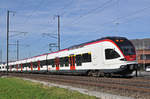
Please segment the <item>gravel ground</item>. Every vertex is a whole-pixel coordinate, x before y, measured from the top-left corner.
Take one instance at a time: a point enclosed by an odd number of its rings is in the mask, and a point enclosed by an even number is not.
[[[27,80],[34,82],[37,82],[47,86],[56,86],[61,88],[65,88],[71,90],[78,91],[78,92],[92,96],[95,96],[102,99],[135,99],[133,98],[123,96],[119,96],[115,95],[102,92],[93,91],[87,90],[89,89],[78,88],[70,86],[57,84],[52,83],[48,82],[41,81],[25,78],[22,79]]]

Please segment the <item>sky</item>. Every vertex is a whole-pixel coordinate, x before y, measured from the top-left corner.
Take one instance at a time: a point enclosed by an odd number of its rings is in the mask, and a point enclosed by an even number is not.
[[[121,36],[125,37],[129,39],[135,39],[150,38],[150,13],[149,15],[150,9],[150,0],[0,0],[0,50],[2,50],[2,60],[6,62],[6,24],[7,12],[9,9],[10,13],[9,20],[10,18],[9,29],[9,38],[10,36],[9,42],[10,46],[9,47],[9,60],[16,60],[16,41],[19,40],[19,58],[22,59],[38,55],[45,53],[49,53],[49,43],[57,43],[57,39],[51,37],[57,37],[57,16],[60,15],[60,27],[61,45],[61,49],[62,49],[78,44],[86,42],[97,39],[102,37],[111,36]]]

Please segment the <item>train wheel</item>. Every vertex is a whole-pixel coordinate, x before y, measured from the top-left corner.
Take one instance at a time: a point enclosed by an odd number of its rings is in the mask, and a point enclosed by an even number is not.
[[[91,71],[89,71],[88,74],[88,76],[99,77],[103,75],[103,73],[99,71],[95,70]]]
[[[98,77],[104,77],[104,73],[100,71],[98,71],[98,75],[97,73]]]
[[[110,73],[105,73],[104,76],[107,77],[112,77],[112,74]]]
[[[87,75],[89,76],[93,76],[93,71],[88,71]]]

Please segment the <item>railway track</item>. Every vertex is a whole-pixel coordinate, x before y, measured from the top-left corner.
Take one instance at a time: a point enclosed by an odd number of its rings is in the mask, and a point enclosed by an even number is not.
[[[137,93],[138,93],[138,97],[142,97],[142,99],[150,99],[150,79],[136,78],[127,79],[123,78],[103,78],[95,77],[79,76],[75,76],[57,75],[51,75],[33,74],[28,74],[12,73],[14,74],[9,74],[9,75],[17,77],[21,77],[30,78],[32,79],[45,81],[57,83],[61,83],[71,85],[79,85],[85,87],[94,87],[99,89],[110,90],[114,91],[121,92],[121,96],[122,95],[124,91],[124,93],[129,93],[127,96],[129,96],[136,95],[133,97],[136,97],[138,99],[137,97]],[[131,93],[133,94],[129,95]]]
[[[64,76],[60,75],[62,76],[59,75],[44,75],[44,80],[45,78],[45,76],[51,77],[47,79],[49,80],[51,79],[55,80],[54,81],[58,79],[60,80],[67,79],[74,81],[78,81],[87,82],[88,80],[88,83],[98,83],[96,84],[102,83],[107,84],[105,83],[110,84],[126,86],[134,86],[140,88],[150,88],[150,84],[149,80],[147,81],[139,80],[133,79],[135,80],[129,79],[124,79],[120,78],[122,79],[107,78],[90,77],[73,76],[66,76],[62,75]],[[42,79],[43,75],[39,75],[39,78],[40,76],[42,80],[43,78]]]

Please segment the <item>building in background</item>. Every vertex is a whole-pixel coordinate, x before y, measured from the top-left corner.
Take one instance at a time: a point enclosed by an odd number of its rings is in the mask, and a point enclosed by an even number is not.
[[[137,50],[150,49],[150,38],[145,38],[147,39],[137,39],[131,40],[131,41],[134,45],[136,49]]]
[[[131,41],[135,47],[136,49],[138,63],[141,68],[145,70],[146,67],[150,66],[150,38],[145,38],[147,39],[137,39],[131,40]]]

